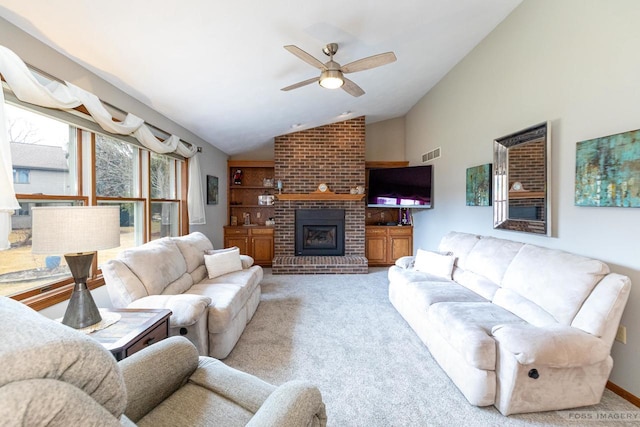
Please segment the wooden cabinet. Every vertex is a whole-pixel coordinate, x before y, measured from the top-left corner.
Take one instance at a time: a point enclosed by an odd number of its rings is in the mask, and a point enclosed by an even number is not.
[[[228,165],[229,180],[228,191],[228,225],[224,229],[224,247],[238,246],[241,253],[253,257],[256,264],[267,267],[271,266],[274,254],[274,226],[266,226],[265,222],[275,214],[274,204],[260,204],[259,196],[271,196],[275,195],[274,161],[255,161],[229,160]],[[250,225],[244,225],[247,217]]]
[[[365,226],[365,256],[368,258],[369,266],[386,266],[391,265],[400,257],[413,254],[413,226]]]
[[[255,264],[265,267],[270,267],[272,263],[274,251],[274,231],[273,227],[259,226],[226,226],[224,229],[224,247],[230,247],[237,246],[240,250],[240,254],[248,255],[254,258]]]

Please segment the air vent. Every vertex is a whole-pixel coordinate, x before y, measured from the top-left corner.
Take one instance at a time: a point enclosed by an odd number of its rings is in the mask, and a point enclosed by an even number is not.
[[[439,147],[422,155],[422,161],[423,163],[431,161],[441,157],[441,147]]]

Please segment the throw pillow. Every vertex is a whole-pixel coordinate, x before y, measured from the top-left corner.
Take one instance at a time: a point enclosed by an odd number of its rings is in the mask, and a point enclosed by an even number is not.
[[[239,249],[236,247],[225,250],[220,250],[213,253],[204,255],[205,265],[210,279],[232,272],[242,270],[242,263],[240,257]]]
[[[242,264],[243,269],[248,269],[254,264],[254,260],[251,256],[245,255],[240,254],[240,257]],[[230,248],[218,249],[213,249],[205,250],[205,255],[209,255],[219,253],[231,251],[240,249],[235,246]]]
[[[417,271],[427,272],[436,276],[448,279],[452,279],[452,274],[455,258],[455,257],[449,254],[443,254],[435,252],[418,249],[417,252],[414,263],[414,269]]]

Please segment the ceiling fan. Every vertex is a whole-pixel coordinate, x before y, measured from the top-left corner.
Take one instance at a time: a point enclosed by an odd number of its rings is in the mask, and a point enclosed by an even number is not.
[[[317,82],[323,87],[330,89],[334,89],[341,88],[354,97],[358,97],[364,94],[364,90],[355,83],[343,76],[346,74],[367,70],[387,64],[396,61],[396,55],[392,52],[388,52],[371,56],[354,61],[342,66],[333,60],[333,56],[338,52],[338,43],[329,43],[322,50],[330,59],[325,64],[295,45],[286,45],[284,48],[299,58],[322,71],[320,76],[299,82],[281,89],[283,91],[287,91],[305,86],[312,83]]]

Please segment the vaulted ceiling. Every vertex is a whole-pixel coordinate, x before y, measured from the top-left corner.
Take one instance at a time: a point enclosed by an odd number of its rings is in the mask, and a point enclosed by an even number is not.
[[[272,143],[275,136],[364,115],[369,123],[402,116],[516,7],[522,0],[389,0],[300,2],[281,0],[260,1],[162,0],[147,1],[133,0],[90,1],[84,0],[0,0],[0,16],[82,65],[117,87],[229,154],[238,154]],[[344,65],[354,60],[392,50],[398,61],[381,67],[347,75],[367,93],[356,98],[341,90],[328,90],[314,83],[285,93],[281,88],[319,75],[319,71],[284,49],[285,45],[295,45],[325,63],[328,59],[321,49],[331,41],[340,44],[334,60]]]

